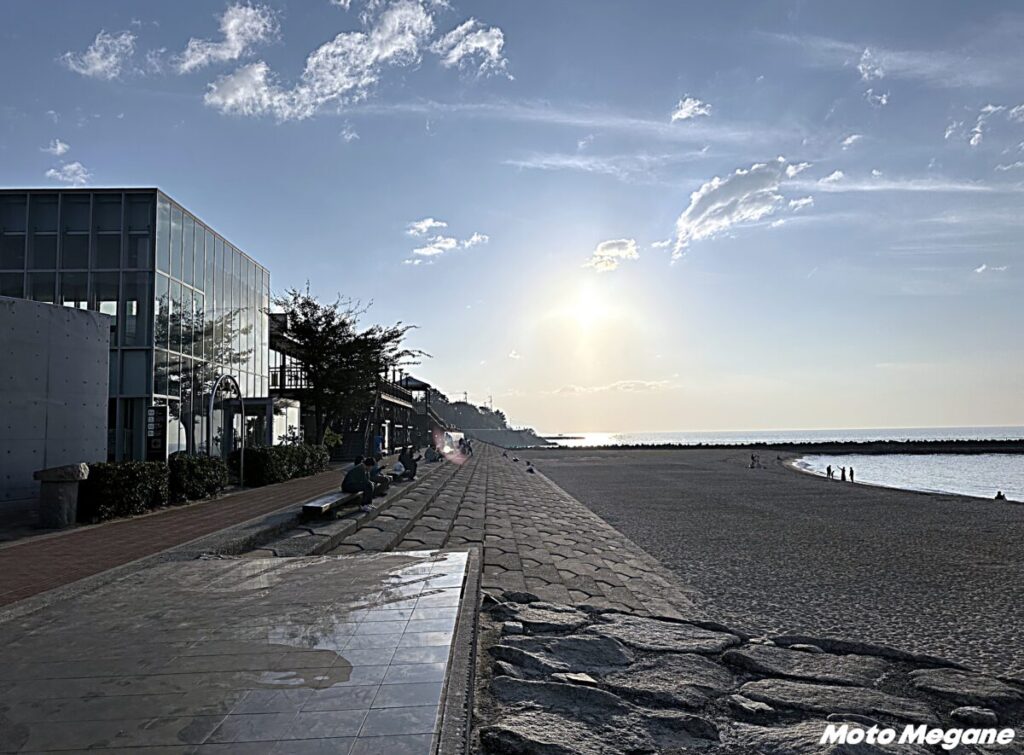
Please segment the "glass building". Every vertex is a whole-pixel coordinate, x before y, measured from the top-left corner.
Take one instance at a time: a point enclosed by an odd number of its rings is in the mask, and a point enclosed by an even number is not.
[[[115,318],[111,336],[108,459],[145,459],[146,410],[151,406],[168,406],[168,452],[206,453],[209,436],[217,453],[230,451],[242,426],[236,394],[218,396],[210,426],[209,393],[219,375],[233,375],[246,402],[246,438],[261,442],[270,435],[272,407],[268,400],[270,279],[268,271],[158,189],[33,190],[0,190],[0,295],[100,311]]]

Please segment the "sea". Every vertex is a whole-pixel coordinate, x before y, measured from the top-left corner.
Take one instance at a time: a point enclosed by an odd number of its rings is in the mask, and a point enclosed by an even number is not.
[[[1024,501],[1024,454],[856,454],[830,455],[814,454],[799,459],[795,464],[806,472],[825,475],[826,465],[854,467],[857,482],[918,491],[952,493],[992,499],[997,491],[1002,491],[1009,500]],[[582,448],[599,446],[676,444],[683,445],[718,444],[847,442],[950,440],[1024,440],[1024,427],[1014,426],[990,427],[890,428],[862,429],[705,432],[591,433],[540,434],[560,446]]]

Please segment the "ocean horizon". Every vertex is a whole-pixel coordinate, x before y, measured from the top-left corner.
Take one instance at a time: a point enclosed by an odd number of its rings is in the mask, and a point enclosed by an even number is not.
[[[1024,440],[1024,426],[961,426],[949,427],[822,429],[810,430],[792,429],[778,430],[625,432],[568,432],[550,433],[538,432],[538,435],[560,446],[577,448],[601,446],[668,445],[702,445],[765,443],[803,443],[887,441]]]

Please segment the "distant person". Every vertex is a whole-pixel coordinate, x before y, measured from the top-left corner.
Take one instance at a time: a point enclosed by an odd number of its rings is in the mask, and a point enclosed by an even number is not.
[[[407,446],[402,449],[397,463],[394,469],[397,475],[397,468],[400,463],[404,468],[401,476],[409,480],[414,480],[416,476],[418,464],[422,456],[415,453],[411,446]]]
[[[526,472],[532,474],[536,474],[535,469],[530,461],[525,462],[527,465]]]
[[[995,496],[995,500],[999,501],[1003,501],[1007,500],[1006,497],[1002,491],[997,491],[997,492]]]
[[[842,467],[841,468],[841,481],[845,482],[847,479],[846,467],[844,466]]]
[[[834,473],[833,469],[831,465],[827,465],[826,470],[826,475],[827,479],[834,479]]]
[[[376,496],[382,496],[386,494],[392,482],[392,478],[383,472],[383,468],[379,463],[379,458],[368,457],[364,461],[365,464],[370,466],[370,479],[374,486]]]
[[[849,469],[849,480],[852,484],[854,481],[854,468],[851,466]]]
[[[503,450],[502,455],[503,458],[508,458],[508,454],[507,450]]]
[[[344,476],[342,484],[342,492],[349,493],[360,493],[362,497],[360,509],[366,513],[374,509],[372,502],[375,490],[374,486],[370,479],[370,467],[363,463],[368,461],[372,466],[372,459],[364,459],[361,455],[356,457],[353,465]]]
[[[474,452],[471,441],[468,438],[465,442],[465,451],[467,456],[472,456]]]

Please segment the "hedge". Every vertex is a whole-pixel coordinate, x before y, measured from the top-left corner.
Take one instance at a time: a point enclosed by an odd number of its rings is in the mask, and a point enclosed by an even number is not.
[[[174,454],[169,461],[169,500],[176,503],[215,496],[227,486],[228,480],[227,464],[218,457],[194,456],[183,454]]]
[[[113,518],[137,515],[167,504],[169,493],[169,470],[167,464],[160,462],[137,462],[129,461],[117,463],[99,463],[89,464],[89,477],[80,483],[78,502],[78,520],[84,522],[102,521]]]
[[[326,446],[304,444],[294,445],[262,446],[245,449],[245,485],[252,487],[257,487],[286,481],[294,478],[312,475],[327,470],[330,458]],[[234,473],[239,474],[240,452],[236,450],[231,456],[231,465]]]

